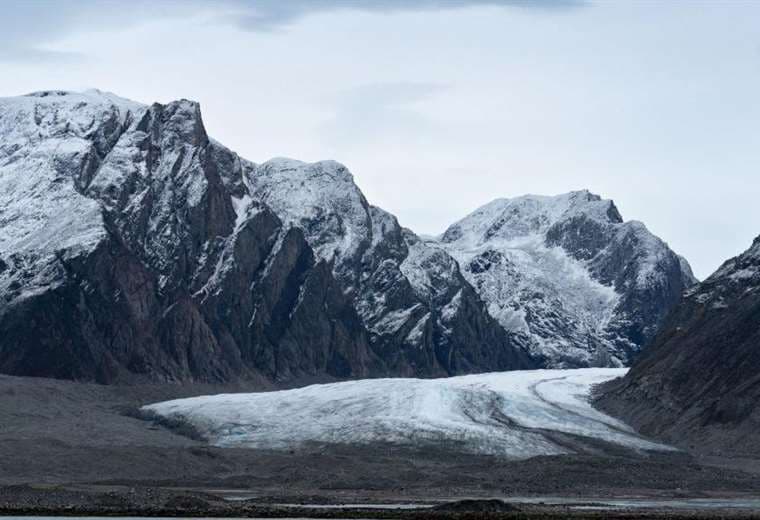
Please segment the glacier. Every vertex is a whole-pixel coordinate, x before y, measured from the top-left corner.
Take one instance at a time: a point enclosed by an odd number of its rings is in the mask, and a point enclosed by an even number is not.
[[[148,405],[141,409],[148,414],[191,426],[213,446],[284,450],[310,444],[366,444],[382,442],[415,446],[439,446],[466,452],[491,454],[519,460],[541,455],[560,455],[574,452],[578,444],[567,439],[599,440],[637,450],[671,450],[666,446],[640,437],[627,425],[593,408],[588,399],[593,386],[624,375],[627,369],[589,368],[566,370],[539,370],[500,372],[433,379],[371,379],[314,385],[296,389],[267,392],[212,395],[175,400]]]

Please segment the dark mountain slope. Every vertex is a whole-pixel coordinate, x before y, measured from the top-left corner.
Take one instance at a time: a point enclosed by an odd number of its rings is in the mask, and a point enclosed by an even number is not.
[[[112,382],[136,379],[226,381],[239,378],[280,380],[322,374],[345,378],[384,373],[383,363],[372,354],[365,329],[334,279],[329,266],[315,256],[299,230],[286,228],[270,209],[246,198],[242,181],[244,164],[236,155],[207,138],[197,104],[185,101],[146,107],[97,92],[81,94],[53,92],[3,100],[0,104],[0,315],[0,370],[6,373]]]
[[[0,372],[109,382],[143,380],[221,381],[244,380],[293,381],[311,377],[434,376],[552,366],[617,366],[627,363],[658,326],[663,315],[693,278],[686,263],[638,222],[623,222],[613,204],[585,191],[558,196],[499,199],[452,226],[440,240],[424,239],[401,227],[394,216],[368,203],[345,166],[330,160],[310,164],[283,158],[254,165],[208,137],[197,104],[186,100],[146,106],[97,91],[78,93],[52,91],[0,99]]]
[[[351,175],[336,163],[324,162],[304,184],[293,161],[274,161],[261,166],[245,161],[207,136],[197,104],[186,100],[148,107],[96,91],[81,94],[56,91],[0,100],[0,372],[109,382],[142,380],[195,381],[267,380],[288,381],[312,377],[352,378],[386,375],[431,376],[533,367],[534,363],[490,317],[449,256],[416,268],[417,277],[436,279],[435,299],[420,294],[400,269],[416,237],[404,232],[392,216],[368,205],[354,183],[346,194],[360,203],[325,209],[324,219],[298,220],[278,202],[282,196],[298,199],[298,191],[262,192],[274,173],[299,182],[303,192],[330,188],[337,175]],[[332,254],[326,247],[332,239],[346,245],[345,254]],[[371,232],[360,237],[351,235],[353,222]],[[342,202],[340,190],[332,201]]]
[[[394,216],[368,203],[345,166],[334,161],[309,163],[288,159],[274,159],[260,165],[253,166],[248,175],[252,196],[271,207],[286,222],[302,231],[318,256],[334,266],[334,273],[345,294],[349,296],[368,331],[375,353],[385,361],[393,374],[409,376],[442,376],[473,372],[537,367],[535,363],[487,311],[486,306],[461,273],[458,263],[448,253],[423,241],[412,232],[401,227]]]
[[[760,454],[760,321],[760,236],[746,252],[728,261],[702,284],[687,292],[680,304],[672,311],[657,338],[625,378],[606,384],[599,401],[600,406],[630,421],[647,433],[661,436],[678,443],[697,444],[720,451]]]

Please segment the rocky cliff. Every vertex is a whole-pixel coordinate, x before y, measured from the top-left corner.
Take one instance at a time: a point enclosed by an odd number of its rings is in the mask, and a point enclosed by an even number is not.
[[[452,226],[438,239],[424,239],[401,227],[394,216],[368,203],[346,166],[333,161],[310,163],[278,158],[257,165],[242,158],[207,136],[198,104],[186,100],[146,106],[94,90],[81,93],[47,91],[0,101],[0,372],[99,381],[294,381],[317,377],[438,376],[550,366],[618,366],[628,363],[653,336],[667,310],[694,280],[686,263],[638,222],[623,222],[613,203],[583,191],[559,196],[498,199]]]
[[[188,101],[142,106],[102,93],[46,92],[0,101],[0,332],[0,370],[6,373],[92,380],[103,382],[138,379],[165,380],[231,380],[237,378],[287,379],[312,374],[360,377],[382,372],[383,364],[371,350],[367,332],[333,276],[331,266],[315,255],[300,230],[284,226],[272,209],[250,200],[244,180],[248,164],[206,135],[198,105]]]
[[[713,449],[721,452],[760,453],[760,444],[757,433],[760,422],[760,290],[760,236],[747,251],[727,261],[710,277],[687,292],[679,304],[672,310],[656,339],[624,378],[605,385],[599,401],[600,406],[628,420],[645,432],[665,438],[682,445],[699,444],[704,449]]]
[[[327,218],[299,219],[266,187],[278,174],[300,184],[302,193],[316,192],[351,174],[335,163],[293,167],[294,161],[275,161],[255,166],[206,136],[198,104],[186,101],[144,106],[97,91],[74,93],[53,91],[0,100],[0,336],[0,372],[110,382],[146,379],[220,381],[239,379],[291,380],[306,376],[363,377],[382,375],[435,375],[532,367],[533,363],[492,320],[450,259],[445,259],[447,272],[434,296],[421,296],[400,269],[415,238],[400,228],[392,216],[368,205],[354,185],[336,190],[359,205],[324,207]],[[300,171],[331,175],[322,186],[318,175],[303,180]],[[296,198],[295,208],[306,202]]]
[[[464,275],[488,305],[489,312],[535,357],[550,367],[626,366],[653,337],[667,312],[679,299],[683,291],[696,282],[687,263],[638,221],[624,221],[613,202],[583,190],[552,197],[530,195],[511,199],[497,199],[449,227],[439,240],[441,246],[459,261]]]

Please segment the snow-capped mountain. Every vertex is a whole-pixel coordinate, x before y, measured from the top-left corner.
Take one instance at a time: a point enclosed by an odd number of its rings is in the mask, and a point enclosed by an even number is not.
[[[159,403],[143,407],[144,411],[191,427],[211,444],[222,447],[269,449],[294,449],[306,443],[335,444],[356,444],[383,443],[442,446],[448,449],[491,454],[516,459],[590,451],[598,453],[599,445],[585,440],[603,441],[639,450],[670,450],[667,446],[643,439],[625,424],[592,408],[587,400],[591,387],[625,373],[625,369],[580,369],[576,370],[533,370],[483,374],[435,379],[375,379],[335,383],[274,392],[203,396]]]
[[[483,309],[483,304],[450,261],[445,281],[435,276],[435,304],[420,297],[400,269],[414,235],[401,229],[391,215],[368,205],[343,166],[330,162],[307,165],[280,159],[256,166],[207,137],[197,104],[186,100],[145,106],[97,91],[81,93],[53,91],[0,100],[0,337],[0,372],[95,380],[106,382],[144,378],[176,380],[293,379],[304,376],[353,377],[388,374],[431,375],[531,367],[533,363]],[[323,210],[325,220],[310,212]]]
[[[428,247],[412,232],[400,227],[395,217],[379,208],[369,205],[346,167],[332,160],[311,164],[287,159],[276,159],[254,167],[249,176],[252,196],[270,207],[287,223],[301,229],[317,255],[330,264],[346,295],[353,299],[357,311],[369,333],[374,349],[397,375],[452,374],[485,369],[527,368],[534,365],[524,352],[513,345],[510,337],[486,311],[482,302],[461,274],[457,262],[442,250]]]
[[[453,226],[438,240],[422,239],[399,224],[394,216],[368,203],[345,166],[331,160],[310,164],[278,158],[261,164],[249,162],[207,136],[198,104],[186,100],[146,106],[97,91],[78,93],[51,91],[0,100],[0,344],[0,372],[110,381],[140,379],[225,381],[239,378],[284,381],[305,377],[434,376],[551,366],[623,365],[653,334],[664,312],[693,279],[686,263],[637,222],[624,223],[611,203],[582,191],[554,198],[534,197],[495,201]]]
[[[268,207],[250,201],[244,178],[251,165],[206,136],[198,104],[184,100],[162,105],[143,106],[100,92],[71,93],[53,91],[0,100],[0,337],[0,370],[7,373],[107,381],[141,378],[179,380],[228,380],[238,378],[287,379],[313,373],[341,377],[382,373],[382,363],[370,349],[366,332],[326,264],[316,257],[298,229],[286,227]]]
[[[608,386],[601,402],[603,406],[651,433],[685,443],[698,441],[702,446],[724,452],[759,454],[760,450],[757,433],[760,422],[760,288],[760,236],[747,251],[727,261],[705,281],[687,291],[678,305],[673,308],[653,343],[634,365],[627,377]]]
[[[624,366],[652,338],[665,314],[685,289],[696,282],[686,261],[671,251],[663,241],[650,233],[642,223],[635,221],[624,222],[613,202],[584,190],[552,197],[530,195],[511,199],[498,199],[484,206],[448,228],[437,242],[460,263],[463,274],[487,304],[489,312],[504,328],[517,336],[533,355],[552,367],[604,366]]]

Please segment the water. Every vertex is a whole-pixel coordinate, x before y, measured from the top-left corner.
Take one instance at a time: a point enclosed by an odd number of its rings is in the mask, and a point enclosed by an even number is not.
[[[587,498],[555,497],[497,497],[509,503],[532,505],[568,506],[575,509],[593,510],[598,509],[604,510],[617,509],[664,509],[687,510],[717,510],[728,509],[760,511],[760,498],[693,498],[677,499],[623,498],[619,499],[591,497]],[[286,508],[297,508],[304,507],[328,510],[356,508],[369,509],[389,509],[393,510],[420,509],[433,507],[429,504],[415,503],[399,503],[335,504],[328,504],[312,505],[288,503],[269,504],[269,505]],[[255,499],[255,496],[247,494],[230,494],[224,498],[234,501]]]
[[[584,510],[650,509],[666,509],[696,511],[740,510],[753,511],[760,511],[760,498],[731,498],[721,499],[711,498],[675,499],[653,499],[635,498],[619,499],[597,498],[539,497],[506,497],[505,501],[510,503],[532,505],[568,506],[573,509]],[[371,509],[404,509],[427,508],[432,506],[418,503],[397,503],[393,504],[346,504],[324,505],[284,504],[268,504],[283,507],[304,507],[327,510],[354,508]],[[0,520],[17,520],[21,519],[38,520],[61,520],[61,516],[0,516]],[[114,517],[83,516],[66,516],[66,520],[114,520]],[[176,518],[148,517],[136,517],[119,517],[120,520],[176,520]],[[264,520],[255,518],[240,518],[230,517],[230,520]],[[299,517],[287,517],[279,520],[307,520]],[[214,518],[199,518],[193,520],[217,520]],[[252,498],[242,496],[233,498],[241,499]],[[319,520],[312,518],[308,520]]]
[[[625,499],[591,498],[543,497],[511,497],[503,499],[510,503],[560,505],[567,506],[579,509],[666,509],[689,510],[709,510],[732,509],[753,510],[760,511],[760,498],[728,498],[724,499],[710,498],[672,499],[655,499],[635,498]]]

